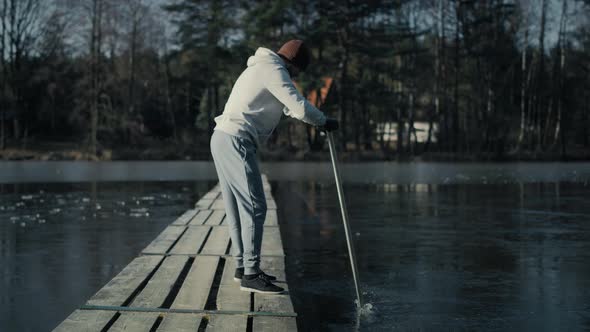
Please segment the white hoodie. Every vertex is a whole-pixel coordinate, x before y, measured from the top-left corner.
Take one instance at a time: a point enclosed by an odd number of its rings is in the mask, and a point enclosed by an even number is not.
[[[283,113],[312,125],[320,126],[325,124],[326,116],[303,97],[295,87],[286,68],[284,60],[274,52],[266,48],[261,47],[247,60],[247,67],[238,78],[233,87],[222,114],[215,118],[216,125],[215,130],[220,130],[229,134],[241,137],[252,138],[257,146],[267,140],[279,122]]]

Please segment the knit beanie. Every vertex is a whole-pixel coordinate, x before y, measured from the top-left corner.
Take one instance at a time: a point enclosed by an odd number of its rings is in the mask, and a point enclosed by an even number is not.
[[[283,56],[293,64],[301,70],[304,71],[310,62],[311,58],[311,53],[309,49],[306,45],[302,40],[290,40],[281,47],[277,53]]]

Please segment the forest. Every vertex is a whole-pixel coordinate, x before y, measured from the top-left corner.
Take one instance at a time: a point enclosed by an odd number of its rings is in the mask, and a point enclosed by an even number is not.
[[[269,1],[219,0],[0,0],[0,159],[210,159],[209,138],[235,81],[258,46],[276,50],[291,38],[303,39],[313,51],[313,60],[307,71],[297,78],[297,86],[325,113],[340,120],[341,129],[336,132],[337,144],[346,160],[590,160],[590,0],[331,0],[283,0]],[[317,129],[286,116],[262,150],[262,160],[312,160],[326,158],[327,143]]]

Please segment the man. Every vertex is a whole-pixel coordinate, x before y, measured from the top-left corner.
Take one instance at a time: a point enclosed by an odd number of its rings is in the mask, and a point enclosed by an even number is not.
[[[261,47],[247,60],[247,67],[235,82],[222,114],[215,118],[216,126],[210,142],[211,150],[225,206],[227,222],[232,243],[232,254],[236,263],[235,280],[241,283],[240,290],[269,294],[278,294],[284,290],[271,282],[277,278],[263,272],[259,267],[263,228],[267,209],[265,196],[256,156],[256,152],[260,144],[265,142],[272,133],[283,113],[325,130],[334,130],[338,128],[338,122],[334,119],[328,118],[301,95],[295,87],[292,80],[299,72],[305,70],[311,59],[311,52],[301,40],[291,40],[284,44],[276,53],[266,48]]]

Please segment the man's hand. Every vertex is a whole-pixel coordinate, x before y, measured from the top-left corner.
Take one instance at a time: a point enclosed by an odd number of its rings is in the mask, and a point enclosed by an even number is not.
[[[331,118],[327,118],[325,124],[319,128],[321,130],[330,132],[331,131],[337,130],[339,128],[339,124],[337,119]]]

